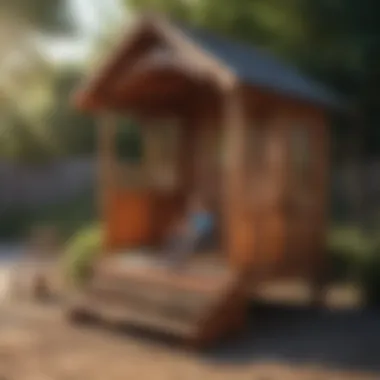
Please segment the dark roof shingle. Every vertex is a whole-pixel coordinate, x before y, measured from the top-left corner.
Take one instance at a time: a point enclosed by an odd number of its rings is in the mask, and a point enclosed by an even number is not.
[[[205,50],[221,61],[233,71],[240,80],[248,84],[262,87],[270,90],[329,108],[343,108],[343,101],[329,89],[313,80],[305,76],[292,66],[281,62],[281,60],[258,48],[215,35],[207,31],[186,26],[176,24],[183,34]]]

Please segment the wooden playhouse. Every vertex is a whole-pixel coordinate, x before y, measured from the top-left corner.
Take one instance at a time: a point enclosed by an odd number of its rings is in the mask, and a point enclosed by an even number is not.
[[[244,326],[246,310],[252,289],[262,281],[298,277],[307,279],[317,293],[324,275],[329,137],[326,112],[340,106],[332,93],[261,50],[219,37],[204,31],[178,25],[158,17],[142,17],[100,71],[78,90],[75,99],[77,108],[97,115],[99,132],[99,204],[105,226],[104,254],[95,266],[93,278],[71,306],[74,315],[85,311],[117,317],[132,323],[173,333],[197,344],[209,343]],[[166,230],[174,218],[182,213],[187,198],[195,191],[208,200],[218,218],[218,241],[213,248],[195,255],[183,273],[171,272],[159,265],[157,254]],[[143,140],[144,159],[135,167],[122,165],[117,159],[116,146],[118,118],[128,114],[139,123]]]

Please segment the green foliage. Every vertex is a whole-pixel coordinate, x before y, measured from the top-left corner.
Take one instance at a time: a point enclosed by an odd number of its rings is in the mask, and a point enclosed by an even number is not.
[[[328,243],[329,255],[331,262],[334,280],[349,280],[361,284],[368,302],[371,306],[380,307],[380,235],[376,232],[370,235],[355,227],[337,227],[331,229],[329,236]]]
[[[371,306],[378,308],[380,307],[380,243],[378,243],[373,249],[371,253],[365,262],[362,272],[361,281],[362,286],[365,292],[368,304]]]
[[[95,225],[90,225],[81,229],[68,241],[63,259],[63,264],[66,277],[71,286],[83,286],[91,275],[91,270],[94,263],[100,252],[102,239],[102,229],[100,225],[94,224]]]
[[[69,14],[66,0],[14,0],[3,2],[0,6],[0,10],[17,15],[26,21],[34,28],[41,31],[51,33],[67,33],[72,30],[73,26],[72,19]]]
[[[45,162],[54,157],[56,152],[48,140],[39,134],[31,124],[30,120],[26,121],[19,113],[15,112],[8,118],[7,125],[4,126],[5,130],[0,141],[0,148],[1,150],[0,157],[5,157],[16,162],[30,164],[36,164]]]
[[[357,227],[349,226],[334,227],[330,229],[327,242],[328,252],[331,263],[332,275],[334,279],[344,280],[353,280],[357,281],[361,278],[363,268],[371,254],[375,245],[375,240],[369,237]]]
[[[67,0],[15,0],[0,3],[1,30],[0,34],[8,36],[0,47],[2,57],[0,85],[0,110],[2,133],[0,143],[0,155],[9,159],[27,162],[39,162],[50,159],[60,154],[60,142],[55,130],[55,125],[51,123],[50,117],[54,112],[53,79],[53,64],[49,62],[39,44],[56,33],[67,32],[73,28],[72,19],[69,14]]]
[[[64,155],[79,154],[85,154],[94,153],[96,146],[96,129],[93,117],[79,112],[72,103],[72,95],[80,82],[83,74],[78,68],[61,70],[57,72],[53,82],[54,102],[49,112],[49,125],[55,141],[59,141],[59,147],[60,153]]]
[[[58,149],[51,132],[53,128],[49,125],[49,112],[52,101],[51,87],[53,76],[53,68],[36,46],[29,44],[25,47],[25,41],[20,41],[21,46],[16,47],[17,54],[7,53],[12,59],[6,60],[1,68],[0,91],[2,95],[0,99],[0,111],[2,132],[0,142],[0,156],[17,161],[30,162],[41,162],[56,156]],[[28,36],[22,36],[21,40]]]
[[[167,0],[128,0],[127,5],[138,10],[152,10],[167,14],[175,19],[200,26],[204,26],[217,32],[241,39],[241,40],[275,48],[284,54],[291,55],[294,48],[305,43],[305,37],[308,27],[307,20],[304,16],[302,2],[298,0],[290,0],[286,2],[279,0],[244,0],[240,1],[224,0],[185,1]]]

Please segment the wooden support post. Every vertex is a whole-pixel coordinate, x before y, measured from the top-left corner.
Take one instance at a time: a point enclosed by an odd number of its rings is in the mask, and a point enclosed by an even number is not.
[[[98,190],[99,188],[98,197],[98,206],[101,219],[106,220],[107,216],[107,210],[109,201],[109,197],[116,185],[116,163],[114,141],[115,143],[116,130],[117,126],[115,117],[111,114],[102,114],[99,119],[98,128],[98,160],[99,165],[98,169],[99,179]]]
[[[287,261],[287,244],[288,222],[292,212],[290,199],[292,195],[289,188],[289,173],[290,169],[289,154],[288,134],[286,122],[286,112],[281,104],[275,111],[277,114],[271,122],[270,129],[270,135],[267,141],[267,163],[265,176],[267,176],[268,186],[266,190],[269,201],[267,209],[264,211],[267,222],[268,231],[267,240],[270,236],[271,241],[267,241],[266,264],[272,273],[281,272]]]
[[[314,155],[313,160],[314,164],[312,170],[314,174],[314,188],[315,190],[313,202],[315,202],[319,205],[315,208],[317,215],[316,220],[315,242],[312,273],[311,274],[312,279],[311,299],[312,304],[317,307],[324,306],[326,286],[329,279],[329,270],[327,263],[326,237],[328,225],[328,197],[329,165],[329,150],[330,144],[328,127],[324,118],[321,117],[316,119],[320,122],[314,127],[313,146],[312,152]]]
[[[197,190],[205,199],[209,200],[215,191],[213,180],[213,160],[212,153],[213,148],[212,144],[213,142],[211,119],[207,110],[202,110],[199,116],[197,125],[195,130],[196,134],[196,150],[194,155],[196,172],[196,182],[198,186]]]
[[[246,139],[247,123],[243,106],[243,101],[241,92],[238,86],[235,84],[224,91],[224,104],[223,117],[225,144],[225,153],[223,165],[224,167],[224,201],[226,227],[225,231],[226,235],[226,247],[231,263],[235,268],[240,269],[247,270],[251,264],[253,244],[254,231],[250,222],[250,211],[247,207],[247,185],[246,187],[247,174],[245,170],[246,150]]]
[[[183,194],[191,194],[194,192],[195,176],[196,174],[195,170],[196,166],[195,162],[196,152],[196,129],[193,127],[196,121],[193,115],[187,112],[181,120],[183,124],[180,137],[180,148],[178,164],[177,168],[178,172],[179,185],[183,192]]]

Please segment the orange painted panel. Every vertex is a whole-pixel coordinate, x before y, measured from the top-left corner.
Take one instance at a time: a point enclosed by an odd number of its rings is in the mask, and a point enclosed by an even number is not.
[[[151,195],[140,190],[116,190],[108,194],[106,217],[106,245],[107,249],[127,248],[132,246],[145,245],[151,243],[152,233],[152,221],[153,205],[154,201]]]
[[[107,207],[105,220],[106,230],[106,240],[105,245],[108,250],[140,246],[161,244],[167,230],[175,220],[180,216],[183,211],[184,195],[179,193],[163,193],[155,191],[117,189],[108,192],[107,199]]]

